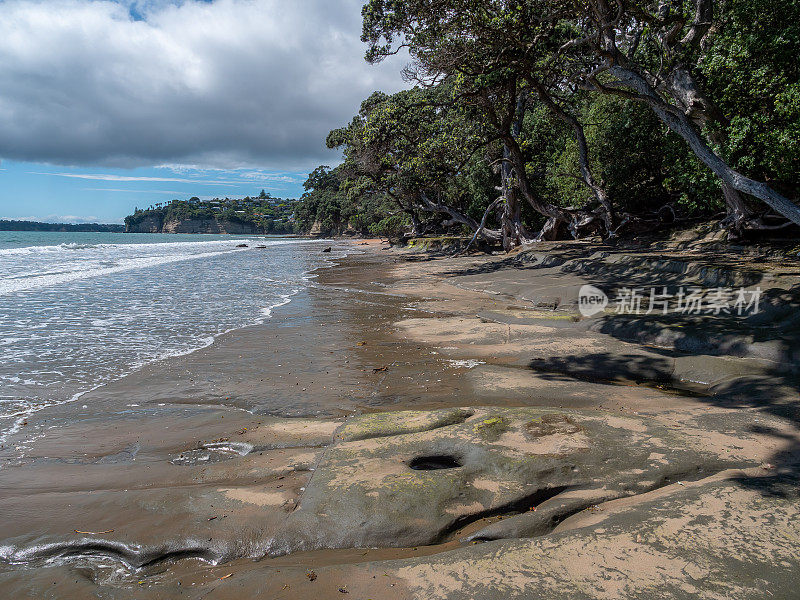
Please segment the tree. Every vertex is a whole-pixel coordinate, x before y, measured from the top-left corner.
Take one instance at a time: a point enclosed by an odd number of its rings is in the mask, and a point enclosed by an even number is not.
[[[764,202],[782,216],[800,226],[800,207],[766,183],[753,179],[734,169],[714,147],[726,144],[725,124],[730,122],[711,93],[703,86],[699,76],[703,65],[713,54],[712,37],[723,27],[731,6],[741,5],[745,0],[724,3],[723,10],[715,10],[715,0],[693,0],[691,4],[680,2],[623,2],[612,4],[606,0],[590,0],[590,9],[573,13],[573,20],[584,18],[584,35],[571,49],[582,51],[592,68],[576,75],[575,80],[588,89],[645,103],[673,131],[682,137],[696,156],[721,179],[729,213],[728,222],[738,228],[757,224],[750,219],[751,212],[739,194],[748,194]],[[708,137],[703,137],[702,128],[713,125]]]
[[[319,166],[310,174],[304,185],[305,192],[302,196],[295,212],[295,218],[300,229],[308,231],[317,226],[323,234],[332,234],[339,233],[343,225],[342,207],[343,203],[343,196],[340,191],[341,178],[339,169],[332,169],[327,166]]]
[[[410,0],[402,2],[389,0],[373,0],[364,7],[364,40],[370,44],[366,59],[375,62],[395,52],[394,40],[399,36],[398,44],[409,48],[416,61],[413,73],[419,80],[433,82],[444,76],[457,77],[462,86],[462,97],[480,107],[487,122],[504,145],[504,194],[509,214],[516,212],[509,184],[513,177],[514,186],[533,209],[548,219],[538,239],[556,237],[565,225],[576,237],[583,228],[596,228],[598,220],[602,219],[606,233],[614,233],[614,213],[610,198],[592,172],[589,150],[583,126],[568,103],[556,93],[564,84],[559,69],[540,61],[550,46],[563,42],[566,33],[533,22],[526,4],[518,2],[476,2],[472,0]],[[557,119],[569,124],[578,140],[580,176],[600,207],[592,211],[588,206],[567,208],[560,207],[535,194],[525,167],[525,155],[518,142],[521,121],[527,104],[534,99],[543,103]]]
[[[766,46],[773,83],[783,76],[785,80],[776,87],[784,92],[791,85],[772,114],[778,117],[795,116],[797,109],[797,70],[786,56],[796,53],[797,44],[786,44],[774,25],[770,34],[740,35],[748,0],[712,1],[588,0],[582,3],[569,0],[370,0],[363,9],[364,23],[363,38],[369,45],[367,60],[376,61],[406,46],[416,61],[415,72],[435,78],[440,74],[460,74],[476,83],[476,90],[482,90],[488,120],[495,124],[509,152],[519,190],[531,206],[547,217],[551,235],[559,222],[569,222],[573,233],[592,218],[587,211],[566,211],[530,194],[531,182],[525,180],[522,153],[516,149],[510,126],[510,89],[499,93],[503,86],[512,87],[517,95],[522,84],[557,117],[572,127],[576,136],[581,178],[603,210],[607,229],[614,227],[613,209],[603,184],[594,177],[587,139],[577,112],[581,89],[647,105],[720,179],[730,215],[726,223],[734,227],[759,225],[741,194],[751,194],[791,221],[800,224],[800,208],[770,185],[747,176],[733,168],[716,148],[730,147],[732,141],[743,139],[726,124],[734,122],[724,114],[724,94],[715,94],[703,85],[703,72],[720,52],[713,39],[730,35],[751,48]],[[797,41],[797,0],[780,3],[786,16],[795,18],[790,40]],[[738,146],[746,160],[738,160],[742,167],[754,162],[753,145]],[[794,53],[775,50],[783,45],[795,49]],[[725,33],[727,27],[738,22],[733,33]],[[762,0],[757,3],[764,9],[769,2]],[[782,131],[794,131],[788,123]]]
[[[492,187],[476,164],[482,159],[477,153],[488,145],[480,124],[471,121],[465,113],[448,105],[452,89],[449,83],[426,89],[419,87],[390,96],[377,92],[363,103],[360,111],[348,127],[332,131],[328,137],[328,147],[343,148],[345,161],[342,167],[349,193],[387,198],[410,221],[413,235],[421,233],[425,228],[421,214],[431,215],[442,226],[462,225],[492,243],[501,240],[501,231],[481,227],[477,217],[472,215],[476,191],[480,196]]]

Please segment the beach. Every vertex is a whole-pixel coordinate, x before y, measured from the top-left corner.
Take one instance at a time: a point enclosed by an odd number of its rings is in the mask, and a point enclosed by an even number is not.
[[[211,344],[184,355],[154,361],[73,401],[37,410],[4,442],[0,480],[0,586],[8,598],[473,598],[766,597],[791,597],[800,554],[796,480],[800,447],[793,347],[794,265],[781,260],[701,264],[688,253],[610,252],[603,256],[581,243],[544,245],[521,255],[437,256],[393,249],[377,241],[353,241],[326,266],[314,266],[312,283],[272,308],[268,319],[221,334]],[[719,335],[722,319],[671,321],[580,316],[577,301],[581,286],[627,285],[643,275],[647,264],[648,287],[680,283],[773,290],[764,305],[789,324],[771,337],[752,335],[759,324],[742,325],[734,338]],[[321,245],[307,251],[321,257]]]
[[[800,1],[743,0],[534,2],[433,0],[58,0],[0,0],[0,311],[0,600],[752,600],[800,598],[800,71]]]

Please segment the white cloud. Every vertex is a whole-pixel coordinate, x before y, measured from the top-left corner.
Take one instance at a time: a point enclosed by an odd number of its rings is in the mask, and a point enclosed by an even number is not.
[[[175,173],[183,175],[191,175],[195,177],[206,176],[217,173],[223,173],[228,176],[235,176],[241,178],[244,182],[257,181],[277,182],[290,183],[301,183],[305,181],[307,177],[307,172],[295,173],[284,171],[269,171],[262,169],[224,169],[209,167],[201,167],[197,165],[171,164],[166,164],[155,167],[161,169],[167,169]]]
[[[91,223],[108,222],[113,223],[122,222],[123,218],[110,221],[106,219],[101,221],[100,217],[94,216],[60,215],[52,214],[44,217],[40,216],[26,216],[0,217],[0,220],[23,221],[29,221],[51,223]]]
[[[170,163],[230,168],[246,166],[301,170],[334,156],[323,148],[327,130],[346,124],[364,98],[377,88],[392,92],[403,86],[399,73],[402,57],[375,68],[363,62],[364,48],[360,41],[360,0],[232,0],[202,1],[135,0],[124,3],[83,0],[8,0],[0,3],[0,158],[61,164],[102,164],[126,167]]]
[[[87,216],[65,215],[49,215],[41,219],[36,219],[44,222],[53,223],[70,223],[74,224],[85,223],[98,223],[100,219],[96,216]]]
[[[0,217],[0,220],[4,220],[33,221],[41,221],[42,219],[36,216],[16,216],[12,217],[6,216],[2,216],[4,217]]]
[[[230,180],[213,180],[182,178],[168,177],[136,176],[124,176],[113,174],[90,174],[76,173],[56,172],[52,173],[46,172],[29,172],[27,174],[42,175],[90,180],[126,182],[174,182],[198,184],[201,183],[205,184],[234,185],[241,182]]]
[[[161,194],[172,195],[176,197],[185,195],[187,193],[173,190],[144,190],[134,189],[112,188],[82,188],[83,191],[96,191],[113,192],[133,194]]]
[[[35,171],[30,171],[26,174],[68,178],[75,179],[117,182],[166,182],[194,184],[209,184],[225,186],[233,186],[251,183],[269,184],[284,183],[299,183],[305,180],[305,175],[257,170],[238,170],[196,169],[183,169],[174,171],[193,177],[174,177],[130,176],[106,173],[41,172]],[[223,173],[236,179],[228,179],[224,180],[203,178],[211,173]]]

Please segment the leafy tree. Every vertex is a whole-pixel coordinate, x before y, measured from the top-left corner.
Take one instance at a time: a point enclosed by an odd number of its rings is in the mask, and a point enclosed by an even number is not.
[[[588,7],[573,12],[572,21],[583,23],[585,44],[575,44],[574,49],[580,52],[584,61],[593,63],[591,71],[577,74],[574,79],[588,89],[645,103],[674,132],[684,139],[693,153],[720,178],[729,213],[727,223],[735,228],[763,226],[740,194],[753,196],[790,221],[800,225],[800,208],[772,186],[736,170],[720,148],[731,139],[725,125],[731,120],[720,104],[720,94],[703,81],[703,65],[714,58],[714,38],[743,6],[746,0],[735,0],[723,3],[712,0],[694,0],[690,2],[624,2],[612,5],[608,0],[591,0]],[[775,44],[782,45],[782,39],[758,33],[758,41],[769,54],[774,54]],[[747,156],[754,156],[755,147],[740,147]],[[789,11],[797,12],[796,2],[788,1]],[[744,92],[752,97],[754,88]],[[776,3],[761,3],[762,8]]]
[[[362,104],[361,110],[348,127],[332,131],[328,138],[328,146],[344,148],[345,161],[342,166],[349,194],[367,195],[389,201],[396,212],[405,214],[416,235],[434,223],[462,226],[477,232],[479,225],[473,200],[476,193],[491,193],[491,182],[480,179],[483,174],[474,164],[482,159],[478,152],[488,144],[480,124],[470,120],[465,113],[448,105],[452,90],[449,85],[442,84],[428,89],[417,88],[400,92],[392,96],[376,92]],[[492,241],[500,240],[500,231],[482,228],[480,235]]]
[[[595,228],[601,219],[608,234],[614,233],[614,215],[612,203],[601,183],[594,177],[584,130],[566,91],[560,66],[543,60],[555,48],[569,40],[568,32],[563,28],[554,28],[550,22],[534,20],[530,2],[476,2],[469,0],[408,0],[401,2],[389,0],[373,0],[364,7],[364,40],[369,43],[368,60],[377,61],[394,52],[394,40],[408,46],[416,61],[414,72],[420,80],[435,80],[445,75],[456,77],[462,85],[461,96],[481,109],[485,121],[504,145],[504,162],[503,179],[504,199],[510,213],[516,213],[516,191],[535,210],[548,219],[538,238],[551,238],[559,235],[562,228],[567,225],[574,236],[584,228]],[[519,146],[520,122],[530,101],[541,102],[553,117],[568,125],[576,136],[579,177],[599,206],[562,207],[535,193],[536,186],[527,174],[524,150]],[[517,232],[518,241],[525,241],[523,234]]]
[[[793,0],[774,2],[767,0],[727,0],[715,30],[709,37],[705,59],[696,71],[713,95],[720,113],[726,116],[710,126],[723,133],[721,150],[733,167],[766,181],[792,197],[797,197],[798,175],[800,171],[800,65],[797,60],[800,47],[800,2]]]
[[[327,166],[319,166],[309,176],[304,185],[305,192],[298,205],[295,215],[299,228],[304,231],[309,231],[316,226],[322,234],[333,234],[340,233],[344,225],[342,211],[344,197],[340,190],[341,180],[338,169],[331,169]]]
[[[726,224],[734,228],[763,226],[742,194],[754,196],[788,219],[800,224],[800,208],[775,188],[788,189],[798,173],[774,141],[796,139],[797,75],[791,56],[796,55],[797,0],[783,2],[779,15],[762,30],[759,16],[770,11],[774,2],[737,0],[648,1],[644,0],[590,0],[578,3],[566,0],[370,0],[364,8],[364,40],[370,44],[367,59],[374,61],[394,52],[401,45],[408,46],[415,60],[415,73],[434,78],[441,74],[458,74],[472,82],[476,98],[482,98],[487,121],[494,124],[506,147],[514,169],[515,185],[529,204],[549,220],[549,234],[556,234],[557,223],[568,222],[574,235],[592,217],[586,211],[565,210],[533,193],[537,186],[525,176],[524,153],[515,144],[511,104],[525,92],[549,108],[551,113],[574,130],[580,178],[601,206],[607,230],[614,227],[613,206],[602,180],[594,176],[595,159],[591,156],[580,113],[585,107],[581,89],[646,105],[720,179],[729,214]],[[714,82],[714,73],[723,75],[733,67],[737,92],[758,101],[768,89],[774,94],[773,108],[735,114],[731,107],[747,107],[720,89],[722,81]],[[751,178],[777,171],[756,157],[766,155],[786,168],[780,176],[784,184],[778,187]],[[686,182],[696,163],[685,160],[687,171],[669,180]],[[756,59],[765,66],[748,75],[745,59]],[[789,19],[796,27],[783,32],[784,19]],[[758,152],[769,143],[773,152]],[[733,167],[751,172],[750,178]]]

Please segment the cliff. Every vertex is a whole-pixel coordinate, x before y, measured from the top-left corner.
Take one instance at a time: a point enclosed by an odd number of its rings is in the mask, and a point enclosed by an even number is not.
[[[160,204],[144,210],[136,209],[133,214],[125,217],[125,231],[129,233],[199,233],[222,234],[286,234],[295,232],[294,213],[295,200],[274,198],[266,196],[257,198],[248,197],[238,200],[223,200],[201,201],[196,197],[188,201],[174,200],[166,205]]]
[[[250,234],[263,233],[262,230],[253,224],[213,218],[215,219],[203,219],[171,220],[164,223],[162,230],[165,233],[200,233],[223,234]]]
[[[126,233],[180,233],[235,234],[252,234],[265,233],[262,229],[253,224],[214,218],[198,219],[171,219],[163,221],[158,216],[149,216],[136,223],[127,225]]]
[[[156,215],[146,216],[136,223],[132,223],[126,220],[125,231],[127,233],[158,233],[162,232],[162,226],[163,224],[161,216]]]

